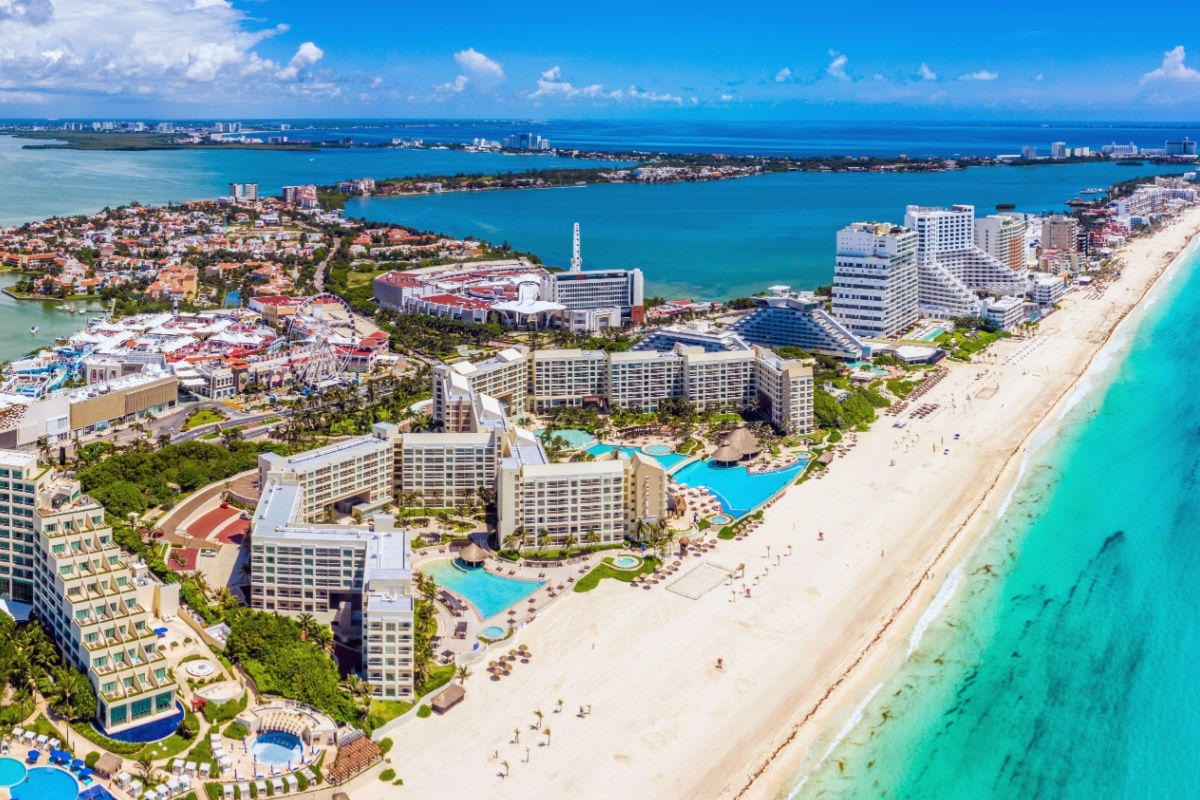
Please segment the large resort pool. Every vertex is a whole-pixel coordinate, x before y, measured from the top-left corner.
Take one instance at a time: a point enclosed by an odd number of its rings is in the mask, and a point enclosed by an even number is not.
[[[494,574],[481,567],[473,568],[462,567],[451,560],[442,560],[423,565],[418,568],[438,584],[456,593],[473,606],[483,621],[498,614],[527,597],[543,585],[544,581],[517,579]]]
[[[255,761],[271,766],[288,766],[302,759],[304,750],[300,738],[291,733],[280,731],[270,731],[258,735],[250,748],[251,753]]]
[[[711,460],[694,462],[682,468],[671,476],[672,480],[684,486],[706,488],[716,496],[723,509],[734,518],[741,517],[770,498],[794,480],[806,465],[808,461],[800,461],[791,466],[768,472],[749,472],[745,466],[720,466]]]
[[[12,800],[75,800],[80,790],[79,783],[68,771],[54,767],[35,767],[28,770],[21,782],[8,788]]]
[[[9,787],[21,782],[26,777],[26,769],[20,761],[14,758],[5,757],[0,759],[0,787]]]
[[[595,456],[603,455],[619,449],[620,451],[629,455],[636,453],[650,457],[657,461],[668,471],[674,466],[688,457],[677,453],[663,445],[649,445],[643,448],[639,448],[624,446],[619,447],[605,444],[596,444],[587,448],[587,452]],[[661,452],[661,448],[666,448],[666,453]]]

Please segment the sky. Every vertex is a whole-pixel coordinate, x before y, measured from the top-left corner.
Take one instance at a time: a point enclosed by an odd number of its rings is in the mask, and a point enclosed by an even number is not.
[[[311,118],[407,118],[954,119],[1188,121],[1200,113],[1200,5],[1173,4],[1169,17],[1103,3],[1072,7],[1021,1],[981,4],[927,0],[921,4],[755,2],[600,2],[554,5],[458,0],[452,3],[288,0],[0,0],[0,118],[200,119],[212,116]]]

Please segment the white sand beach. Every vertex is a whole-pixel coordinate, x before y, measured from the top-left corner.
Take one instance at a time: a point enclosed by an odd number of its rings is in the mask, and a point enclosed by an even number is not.
[[[973,364],[949,364],[949,374],[911,407],[937,403],[939,410],[898,430],[889,416],[879,419],[847,456],[834,460],[829,476],[793,488],[765,514],[765,525],[744,541],[729,541],[689,565],[708,561],[732,570],[744,562],[750,598],[721,585],[693,601],[657,586],[647,591],[609,580],[588,594],[570,593],[510,642],[529,645],[534,658],[497,683],[479,663],[466,683],[467,700],[443,716],[412,720],[392,732],[391,766],[404,781],[404,797],[772,798],[815,740],[860,700],[896,651],[902,654],[914,624],[952,566],[990,522],[1017,468],[1026,440],[1069,393],[1104,342],[1172,259],[1200,229],[1200,209],[1191,209],[1165,231],[1129,244],[1122,253],[1123,275],[1096,298],[1089,290],[1072,292],[1032,338],[1004,340]],[[347,790],[354,800],[400,796],[372,770]],[[550,738],[534,727],[539,709]]]

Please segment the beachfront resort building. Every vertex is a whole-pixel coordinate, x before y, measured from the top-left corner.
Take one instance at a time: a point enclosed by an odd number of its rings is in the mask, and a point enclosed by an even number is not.
[[[822,299],[811,293],[801,292],[792,293],[789,286],[773,286],[768,289],[768,294],[751,297],[756,309],[733,323],[729,329],[750,343],[771,347],[794,346],[812,353],[853,360],[864,357],[868,350],[860,338],[824,309]]]
[[[974,242],[977,247],[1006,265],[1015,272],[1025,269],[1027,248],[1025,242],[1027,227],[1026,218],[1021,214],[1012,213],[988,215],[974,219]]]
[[[85,672],[97,692],[97,720],[110,735],[176,714],[176,685],[165,657],[157,650],[157,637],[148,623],[151,614],[139,601],[139,589],[104,519],[104,508],[82,493],[79,482],[55,474],[51,468],[39,465],[35,455],[13,451],[0,451],[0,586],[0,596],[9,602],[9,610],[26,609],[36,615],[58,646],[65,660]]]
[[[916,261],[917,233],[889,223],[857,222],[840,230],[837,235],[835,269],[832,290],[832,311],[835,318],[857,336],[867,338],[885,338],[900,335],[918,320],[918,283]]]
[[[1079,249],[1079,223],[1074,217],[1063,215],[1052,215],[1041,219],[1041,245],[1044,250],[1055,250],[1068,254],[1077,253]]]
[[[1027,288],[1020,275],[1003,262],[975,245],[974,206],[958,205],[948,208],[910,205],[906,208],[905,227],[917,231],[918,304],[924,316],[949,318],[983,316],[987,296],[1024,296]]]
[[[295,617],[306,613],[332,625],[342,639],[361,638],[364,670],[376,699],[412,700],[413,693],[411,551],[407,533],[396,529],[391,516],[379,513],[365,524],[321,523],[330,509],[348,511],[359,519],[364,512],[377,511],[394,502],[394,450],[400,439],[397,427],[379,422],[370,436],[357,437],[288,458],[269,453],[259,455],[261,497],[252,519],[250,605],[256,609]]]
[[[491,360],[478,363],[462,362],[434,367],[433,420],[447,432],[466,432],[473,430],[479,394],[497,398],[504,416],[530,410],[540,412],[561,405],[576,406],[591,404],[601,407],[656,411],[664,399],[682,399],[701,409],[757,406],[774,426],[794,434],[812,431],[812,369],[801,361],[781,359],[766,347],[708,351],[701,347],[676,343],[670,351],[636,350],[610,353],[572,349],[523,352],[513,349],[503,350]]]

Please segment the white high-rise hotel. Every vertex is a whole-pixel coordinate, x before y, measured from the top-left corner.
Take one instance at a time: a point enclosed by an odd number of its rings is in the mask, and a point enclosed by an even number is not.
[[[987,304],[979,295],[1024,295],[1025,286],[1021,276],[1004,263],[977,247],[975,241],[974,206],[956,205],[950,208],[911,206],[906,207],[905,226],[917,232],[918,303],[922,314],[937,317],[955,317],[978,316],[984,313]]]
[[[918,276],[916,262],[918,235],[914,231],[888,223],[856,222],[840,230],[837,235],[837,251],[833,287],[833,316],[856,335],[864,337],[889,337],[902,333],[918,319]]]

